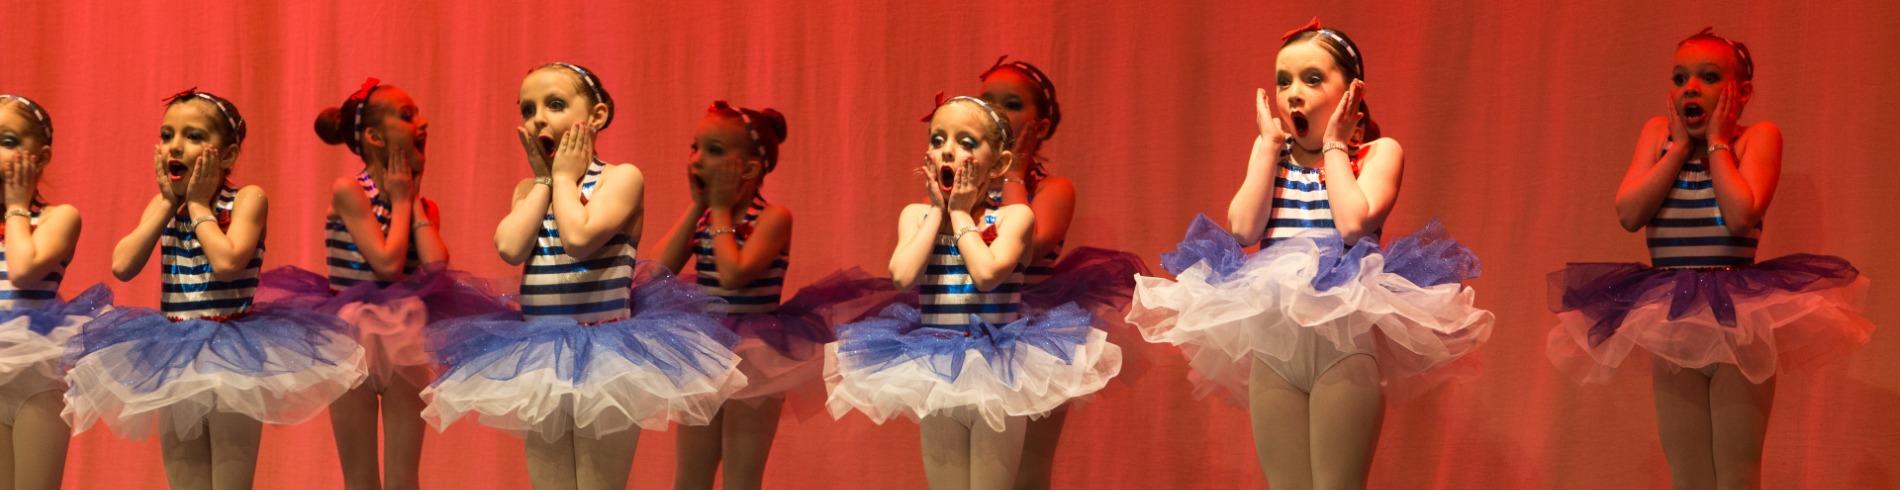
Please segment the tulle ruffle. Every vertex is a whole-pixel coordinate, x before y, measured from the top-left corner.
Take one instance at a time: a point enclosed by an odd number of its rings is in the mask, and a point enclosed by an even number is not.
[[[153,309],[121,308],[104,313],[72,338],[65,357],[68,366],[65,417],[77,434],[101,421],[120,436],[139,440],[162,428],[187,439],[199,436],[203,418],[213,411],[237,413],[271,424],[296,424],[317,415],[335,399],[362,381],[364,354],[337,317],[305,309],[261,303],[247,316],[228,321],[197,319],[174,322]]]
[[[1105,333],[1092,327],[1092,314],[1072,304],[1031,315],[1004,325],[994,325],[972,316],[969,331],[923,327],[916,306],[891,305],[876,316],[840,328],[840,339],[827,358],[825,376],[830,393],[827,405],[835,418],[855,409],[879,423],[901,414],[915,420],[933,413],[959,408],[973,408],[992,429],[1001,431],[1010,416],[1039,416],[1071,400],[1096,393],[1121,370],[1121,349],[1107,342]]]
[[[1197,397],[1223,390],[1243,400],[1254,355],[1291,360],[1304,330],[1310,330],[1343,352],[1375,352],[1388,392],[1419,393],[1469,370],[1443,369],[1487,341],[1496,317],[1474,306],[1475,291],[1458,283],[1481,273],[1478,259],[1435,221],[1384,250],[1369,238],[1348,249],[1337,232],[1317,232],[1283,240],[1249,256],[1228,233],[1205,216],[1198,216],[1176,251],[1163,254],[1163,267],[1177,274],[1176,280],[1139,276],[1128,320],[1139,326],[1148,341],[1182,346],[1193,369]]]
[[[636,269],[631,318],[589,325],[562,318],[525,319],[517,312],[470,316],[435,323],[428,333],[430,347],[447,369],[422,395],[429,402],[422,415],[438,430],[471,413],[484,425],[554,441],[568,432],[591,438],[637,428],[664,430],[670,422],[705,425],[716,413],[720,405],[746,384],[746,377],[737,370],[738,359],[732,350],[740,338],[719,324],[719,315],[706,313],[722,300],[699,292],[696,287],[673,279],[665,269],[643,261]]]
[[[1160,362],[1160,357],[1135,327],[1125,320],[1135,285],[1134,276],[1150,274],[1140,256],[1128,252],[1091,247],[1079,247],[1065,252],[1053,266],[1051,275],[1042,282],[1025,286],[1021,292],[1025,312],[1032,313],[1049,310],[1071,302],[1095,315],[1095,326],[1107,333],[1109,342],[1121,348],[1123,359],[1122,370],[1115,378],[1125,383],[1132,383],[1150,368]]]
[[[69,301],[55,300],[37,307],[18,307],[0,311],[0,385],[12,385],[16,392],[30,394],[64,387],[60,365],[68,340],[79,332],[82,326],[112,307],[113,293],[102,283],[88,289]]]
[[[1784,370],[1843,355],[1868,341],[1875,327],[1861,312],[1869,281],[1843,258],[1799,253],[1736,269],[1653,269],[1637,263],[1577,263],[1549,275],[1551,307],[1561,324],[1549,334],[1548,353],[1556,364],[1587,382],[1606,382],[1636,346],[1680,368],[1700,368],[1719,363],[1735,364],[1750,381],[1759,383]]]
[[[446,269],[443,263],[424,265],[403,281],[386,284],[365,281],[331,295],[328,277],[287,265],[261,275],[262,291],[275,291],[288,297],[271,298],[278,304],[290,304],[336,315],[355,329],[358,343],[365,348],[370,383],[378,388],[386,386],[399,375],[414,386],[423,387],[433,381],[432,358],[426,349],[425,328],[431,322],[482,314],[499,314],[510,310],[497,295],[488,292],[484,283],[462,272]]]

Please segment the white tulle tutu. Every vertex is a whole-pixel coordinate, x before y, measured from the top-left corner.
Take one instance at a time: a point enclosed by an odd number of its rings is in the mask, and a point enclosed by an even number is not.
[[[1107,342],[1107,333],[1091,327],[1093,315],[1072,304],[1045,311],[1005,325],[992,325],[972,316],[969,334],[962,330],[922,327],[918,308],[901,304],[890,306],[873,318],[840,327],[840,341],[832,345],[826,358],[825,378],[830,392],[827,405],[834,418],[857,410],[880,424],[900,414],[913,420],[954,409],[972,409],[992,430],[1003,431],[1007,418],[1014,416],[1041,416],[1068,401],[1096,393],[1118,374],[1121,364],[1121,348]]]
[[[737,369],[739,359],[732,349],[739,339],[705,311],[720,300],[672,278],[664,269],[642,261],[633,291],[631,318],[586,326],[565,318],[524,319],[519,312],[469,316],[431,324],[429,344],[446,369],[422,395],[428,404],[422,412],[426,421],[439,430],[470,414],[484,425],[553,442],[568,433],[591,438],[628,430],[665,430],[670,423],[706,425],[724,402],[746,385],[746,376]]]
[[[1199,216],[1176,252],[1164,253],[1163,266],[1177,274],[1176,279],[1139,276],[1128,320],[1138,325],[1148,341],[1181,346],[1189,358],[1198,397],[1221,391],[1244,401],[1252,361],[1259,355],[1285,362],[1295,360],[1302,335],[1312,334],[1333,344],[1338,351],[1374,354],[1389,390],[1398,382],[1408,383],[1407,390],[1414,393],[1444,380],[1418,375],[1434,371],[1470,353],[1487,340],[1496,318],[1488,311],[1474,307],[1475,291],[1458,283],[1479,274],[1478,259],[1435,223],[1383,251],[1369,238],[1348,250],[1336,232],[1319,232],[1286,239],[1256,253],[1246,254],[1232,237],[1205,216]]]

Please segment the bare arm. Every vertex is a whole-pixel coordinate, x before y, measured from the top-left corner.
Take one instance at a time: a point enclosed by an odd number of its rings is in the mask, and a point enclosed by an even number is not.
[[[1016,205],[1000,208],[1001,215],[996,226],[997,236],[993,242],[985,243],[979,232],[962,233],[956,242],[956,246],[975,285],[979,290],[988,291],[995,289],[1008,279],[1018,264],[1022,262],[1033,235],[1035,216],[1027,206]],[[976,226],[976,219],[965,211],[950,211],[951,225],[958,230]]]
[[[1731,235],[1742,235],[1757,226],[1765,215],[1777,187],[1781,165],[1782,137],[1778,127],[1768,122],[1760,122],[1748,128],[1733,150],[1717,151],[1708,155],[1708,161],[1718,206],[1724,218],[1724,222]]]
[[[112,270],[114,277],[123,282],[131,281],[143,270],[164,231],[177,209],[178,204],[162,195],[156,195],[148,204],[134,229],[120,240],[114,248]]]
[[[409,250],[413,209],[413,200],[403,199],[392,201],[389,230],[386,236],[375,218],[372,204],[355,178],[338,178],[333,185],[332,208],[344,225],[360,254],[379,280],[387,282],[403,280],[403,270]]]
[[[706,213],[706,209],[701,203],[696,203],[685,211],[663,240],[660,252],[660,263],[676,274],[685,274],[686,263],[694,254],[693,250],[698,220]]]
[[[426,198],[417,198],[417,207],[427,221],[427,226],[413,227],[411,237],[419,260],[422,264],[445,263],[451,259],[445,242],[440,235],[439,229],[441,225],[439,209],[434,201]]]
[[[224,281],[237,280],[255,256],[265,230],[268,208],[268,202],[262,189],[256,186],[246,186],[238,191],[233,206],[229,228],[220,228],[213,219],[200,224],[194,231],[212,267],[214,280]],[[202,217],[215,215],[208,204],[194,202],[187,205],[188,214],[195,221]]]
[[[1401,183],[1403,167],[1403,150],[1395,140],[1384,138],[1367,144],[1358,175],[1353,172],[1351,158],[1343,151],[1323,151],[1327,197],[1335,226],[1349,245],[1381,229],[1397,198]]]
[[[69,205],[54,205],[42,209],[39,226],[33,227],[28,218],[17,214],[7,216],[5,242],[6,260],[9,276],[15,281],[41,280],[56,267],[72,257],[81,228],[80,216],[75,208]]]
[[[1265,138],[1257,137],[1251,150],[1246,174],[1242,184],[1230,203],[1228,214],[1228,231],[1243,246],[1251,246],[1261,239],[1271,215],[1271,199],[1274,194],[1273,184],[1275,180],[1277,157],[1285,142],[1271,143]]]
[[[497,226],[494,239],[496,248],[502,260],[510,265],[519,265],[527,261],[531,254],[549,207],[551,195],[550,186],[535,183],[533,179],[524,179],[518,183],[513,196],[510,211]]]
[[[906,207],[900,215],[898,230],[899,239],[890,261],[890,271],[896,288],[901,290],[910,288],[922,276],[934,243],[934,238],[940,231],[944,222],[942,210],[935,206],[924,204],[913,204]]]

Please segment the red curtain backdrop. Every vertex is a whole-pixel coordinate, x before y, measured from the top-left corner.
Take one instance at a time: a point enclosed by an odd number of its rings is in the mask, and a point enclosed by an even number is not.
[[[1551,3],[1490,1],[1297,3],[1283,2],[639,2],[133,2],[16,0],[8,3],[0,91],[34,97],[55,117],[59,139],[45,194],[82,210],[86,228],[64,292],[109,281],[125,305],[154,306],[159,288],[154,265],[131,283],[116,283],[107,272],[110,249],[155,191],[149,158],[164,96],[194,86],[235,100],[252,125],[235,180],[264,186],[272,202],[268,264],[322,270],[321,228],[330,180],[361,168],[345,149],[322,145],[309,128],[319,110],[339,103],[368,75],[408,90],[434,124],[423,192],[439,201],[456,266],[492,278],[518,275],[495,256],[490,238],[516,180],[529,174],[514,134],[518,83],[528,69],[550,61],[571,61],[596,70],[620,104],[617,123],[601,135],[604,158],[639,165],[648,178],[644,246],[653,247],[686,206],[684,167],[690,133],[711,99],[778,108],[790,117],[790,139],[764,194],[797,213],[791,287],[847,266],[884,271],[900,206],[923,198],[912,168],[927,139],[917,119],[937,92],[976,93],[976,75],[1001,53],[1036,63],[1055,79],[1068,119],[1046,149],[1054,172],[1075,180],[1081,198],[1068,244],[1124,248],[1156,262],[1198,212],[1222,219],[1254,137],[1253,90],[1269,85],[1279,34],[1315,16],[1352,34],[1367,57],[1369,101],[1382,128],[1408,150],[1404,189],[1385,236],[1401,236],[1437,217],[1484,259],[1485,276],[1469,283],[1499,319],[1476,383],[1389,407],[1371,482],[1385,488],[1654,488],[1668,485],[1645,372],[1623,372],[1608,386],[1578,387],[1546,361],[1545,274],[1570,261],[1646,261],[1640,236],[1619,229],[1610,203],[1642,123],[1663,110],[1674,43],[1708,25],[1749,44],[1761,67],[1744,122],[1773,120],[1787,135],[1782,179],[1760,248],[1762,259],[1800,251],[1845,255],[1875,281],[1867,312],[1882,328],[1871,344],[1819,373],[1782,378],[1769,432],[1764,477],[1768,487],[1873,488],[1900,486],[1900,315],[1894,312],[1900,273],[1892,196],[1900,192],[1891,132],[1900,122],[1900,92],[1882,89],[1900,76],[1900,3],[1877,0],[1775,4],[1684,3],[1623,0]],[[1171,351],[1134,387],[1115,385],[1070,418],[1055,482],[1063,488],[1264,488],[1243,409],[1189,396],[1182,360]],[[843,419],[786,417],[766,476],[772,488],[916,488],[924,484],[914,423],[875,425],[855,414]],[[423,474],[426,488],[526,488],[521,440],[467,421],[428,439]],[[261,488],[340,488],[340,472],[327,418],[266,430],[258,477]],[[73,440],[65,478],[71,489],[155,488],[164,482],[156,441],[127,442],[97,428]],[[673,472],[674,432],[644,435],[632,477],[637,488],[667,488]]]

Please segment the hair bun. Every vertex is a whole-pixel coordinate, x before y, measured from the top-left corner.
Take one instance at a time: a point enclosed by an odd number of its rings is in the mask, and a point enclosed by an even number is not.
[[[341,120],[341,110],[335,106],[322,110],[316,118],[314,124],[314,129],[319,138],[328,145],[336,145],[345,143],[347,139]]]
[[[777,136],[781,143],[787,139],[788,131],[788,125],[785,116],[780,112],[772,108],[765,108],[759,112],[768,120],[773,131]]]

